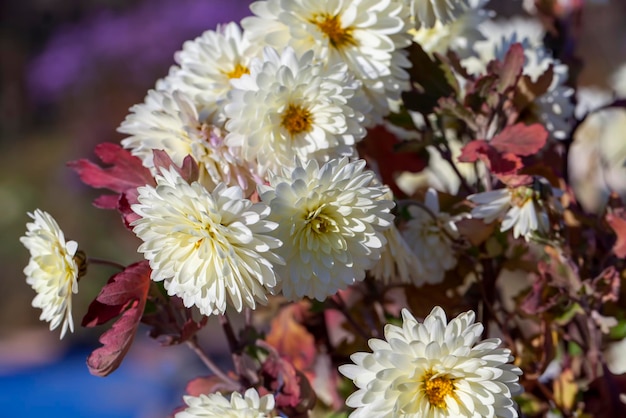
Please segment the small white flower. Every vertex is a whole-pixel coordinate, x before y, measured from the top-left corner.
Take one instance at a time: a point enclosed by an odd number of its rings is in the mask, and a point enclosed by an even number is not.
[[[299,55],[313,50],[316,59],[330,67],[342,62],[356,78],[362,82],[363,92],[374,108],[366,124],[378,122],[389,113],[390,101],[400,100],[400,93],[408,88],[408,74],[404,69],[411,66],[402,49],[410,45],[410,38],[407,32],[409,25],[409,10],[402,0],[347,0],[325,1],[294,0],[290,1],[268,0],[254,2],[250,7],[255,16],[244,18],[241,23],[250,39],[259,40],[279,50],[287,46],[294,48]]]
[[[187,406],[183,411],[176,413],[175,418],[264,418],[276,416],[272,412],[275,406],[275,400],[272,394],[268,394],[260,398],[258,392],[253,388],[249,388],[243,396],[239,393],[235,392],[231,394],[230,400],[219,393],[214,393],[206,395],[202,394],[198,396],[184,396],[184,400]]]
[[[431,54],[436,53],[444,54],[449,50],[455,51],[461,58],[465,58],[470,53],[477,42],[484,39],[484,34],[480,31],[479,26],[484,20],[488,18],[489,13],[482,9],[487,0],[478,0],[475,5],[472,4],[461,12],[455,19],[447,23],[443,23],[438,20],[430,27],[423,27],[409,31],[417,43],[427,52]]]
[[[231,87],[230,80],[236,79],[249,72],[250,61],[260,53],[260,46],[251,43],[248,39],[244,37],[241,29],[236,23],[232,22],[225,25],[219,26],[216,31],[208,30],[194,40],[185,42],[182,49],[175,54],[175,59],[181,68],[167,78],[173,89],[179,89],[190,95],[198,105],[201,115],[209,118],[212,123],[220,125],[224,122],[222,103]]]
[[[215,126],[202,122],[195,105],[188,95],[180,91],[171,92],[167,91],[149,90],[144,103],[133,106],[130,113],[118,129],[119,132],[132,135],[120,141],[124,147],[130,149],[132,154],[141,159],[144,166],[151,169],[154,175],[158,173],[153,161],[153,149],[165,150],[174,163],[180,166],[187,155],[191,155],[200,166],[200,182],[210,189],[220,182],[224,182],[230,185],[238,185],[247,191],[252,191],[257,180],[252,176],[257,167],[241,158],[241,149],[234,147],[230,147],[225,144],[222,131]]]
[[[524,237],[527,241],[535,234],[548,234],[550,227],[548,215],[539,202],[537,194],[531,187],[521,186],[520,187],[499,189],[480,193],[469,196],[469,200],[477,205],[471,211],[471,217],[483,219],[488,224],[498,219],[502,220],[500,231],[506,231],[512,228],[514,237]],[[557,188],[552,191],[558,193]]]
[[[455,267],[457,263],[457,255],[452,243],[459,235],[456,226],[448,213],[440,212],[437,192],[432,188],[426,193],[425,205],[427,209],[416,206],[409,206],[408,209],[411,219],[402,230],[404,238],[417,258],[418,262],[418,269],[415,274],[419,278],[416,284],[420,285],[425,283],[434,284],[442,282],[444,278],[445,272]]]
[[[241,147],[245,160],[256,159],[262,174],[267,170],[278,171],[281,167],[292,164],[295,156],[304,160],[315,159],[325,161],[334,157],[355,155],[354,144],[365,136],[366,131],[362,125],[363,115],[355,106],[352,100],[357,85],[350,82],[345,66],[341,65],[326,69],[320,64],[313,63],[313,53],[307,53],[300,57],[290,48],[285,49],[281,55],[271,48],[265,48],[263,61],[254,61],[251,67],[251,73],[233,81],[233,87],[224,110],[229,119],[226,126],[229,131],[225,141],[229,146]]]
[[[365,163],[362,159],[351,163],[347,158],[332,160],[320,167],[314,159],[303,166],[298,161],[294,169],[284,169],[281,175],[270,176],[270,187],[260,186],[261,199],[270,205],[272,212],[271,219],[280,224],[275,234],[284,244],[277,252],[285,261],[285,266],[276,266],[282,285],[283,296],[292,301],[306,296],[320,301],[353,283],[364,279],[366,270],[372,268],[380,256],[386,242],[382,232],[391,226],[393,218],[389,211],[395,203],[382,198],[386,191],[385,187],[373,183],[375,173],[364,169]]]
[[[265,219],[269,213],[269,207],[262,203],[255,203],[243,198],[242,190],[238,186],[228,187],[221,183],[210,193],[197,182],[189,184],[171,167],[156,176],[157,187],[146,186],[138,188],[138,204],[132,205],[132,210],[142,217],[131,224],[137,236],[144,241],[138,249],[150,263],[153,281],[163,281],[169,294],[181,297],[186,307],[196,305],[204,315],[224,313],[228,300],[237,311],[241,311],[244,305],[255,308],[256,302],[267,303],[266,293],[277,285],[272,263],[280,263],[281,259],[271,251],[280,245],[280,241],[268,235],[276,228],[276,224]]]
[[[349,416],[353,418],[386,417],[455,418],[461,417],[482,418],[504,417],[511,418],[519,416],[511,396],[518,394],[522,389],[518,382],[521,370],[510,363],[513,359],[508,349],[499,348],[501,341],[496,338],[481,340],[482,324],[474,322],[476,317],[472,311],[461,314],[448,323],[444,310],[436,306],[421,324],[405,309],[402,310],[402,327],[389,324],[384,329],[385,340],[370,339],[369,343],[372,353],[359,352],[352,355],[353,364],[339,366],[339,371],[353,381],[358,390],[347,398],[346,405],[357,409]]]
[[[423,27],[432,28],[438,22],[445,24],[452,22],[469,7],[469,0],[410,0],[412,16],[414,17],[417,28]]]
[[[19,239],[29,251],[31,256],[28,264],[24,270],[27,282],[37,293],[32,303],[33,307],[43,309],[39,319],[50,322],[50,331],[62,325],[60,338],[63,338],[68,328],[72,333],[74,329],[72,314],[72,294],[78,293],[78,280],[81,267],[79,263],[77,254],[78,244],[74,241],[66,241],[63,232],[53,217],[45,211],[38,209],[28,215],[35,221],[27,224],[27,233]]]

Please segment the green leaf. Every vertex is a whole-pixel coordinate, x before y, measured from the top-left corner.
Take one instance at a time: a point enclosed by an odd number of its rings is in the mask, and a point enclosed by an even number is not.
[[[417,111],[425,115],[432,114],[440,98],[453,96],[458,94],[459,87],[451,68],[440,55],[430,56],[423,50],[419,44],[414,43],[408,48],[409,54],[409,59],[412,63],[412,67],[409,71],[412,90],[402,94],[405,107],[409,110]]]

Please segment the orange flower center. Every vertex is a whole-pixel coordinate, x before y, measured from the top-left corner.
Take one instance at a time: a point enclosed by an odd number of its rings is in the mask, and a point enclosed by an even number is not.
[[[426,373],[423,378],[421,387],[427,397],[430,404],[435,407],[445,410],[447,409],[445,401],[447,396],[454,396],[455,387],[454,384],[454,380],[446,376],[439,376],[432,378],[436,374],[431,370]]]
[[[329,39],[331,45],[336,48],[340,48],[349,45],[357,45],[352,35],[352,28],[342,28],[340,17],[338,15],[334,16],[330,16],[329,14],[320,14],[314,16],[311,22],[317,26]]]
[[[287,108],[282,115],[281,125],[293,136],[301,133],[310,131],[312,127],[312,116],[309,110],[299,105],[289,104]]]
[[[225,75],[230,79],[235,79],[239,78],[243,75],[245,74],[249,74],[249,69],[246,67],[238,63],[233,70],[229,72],[225,72]]]

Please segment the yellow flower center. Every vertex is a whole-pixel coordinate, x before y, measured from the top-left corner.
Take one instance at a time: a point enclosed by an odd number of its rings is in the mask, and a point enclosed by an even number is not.
[[[334,16],[327,14],[320,14],[318,15],[314,15],[311,21],[314,24],[328,37],[331,45],[336,48],[340,48],[349,45],[357,45],[352,35],[353,28],[342,28],[340,17],[338,15]]]
[[[445,410],[447,409],[445,400],[447,396],[455,396],[454,393],[455,389],[454,380],[446,376],[439,376],[432,378],[435,374],[432,370],[425,373],[422,383],[421,388],[426,395],[430,404],[435,407]]]
[[[235,79],[239,78],[243,75],[245,74],[249,74],[249,69],[239,63],[238,63],[233,70],[229,72],[225,72],[225,75],[230,79]]]
[[[336,223],[337,222],[323,212],[325,205],[322,205],[316,210],[309,213],[306,219],[308,225],[310,230],[317,234],[325,234],[329,232],[336,232],[338,229]]]
[[[516,206],[521,207],[534,198],[535,193],[533,189],[525,186],[521,186],[514,189],[510,189],[511,197],[511,203]]]
[[[281,125],[293,136],[301,133],[310,131],[312,127],[312,116],[309,110],[298,105],[289,104],[287,108],[282,115]]]

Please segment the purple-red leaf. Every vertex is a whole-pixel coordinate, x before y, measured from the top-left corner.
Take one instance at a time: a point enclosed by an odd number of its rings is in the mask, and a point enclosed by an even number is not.
[[[474,140],[465,145],[462,149],[460,155],[457,159],[461,162],[465,162],[469,163],[474,162],[481,158],[482,155],[486,154],[489,148],[489,143],[484,140]]]
[[[131,229],[129,224],[138,217],[131,209],[131,205],[137,202],[137,187],[156,184],[148,168],[142,165],[140,160],[118,145],[110,143],[101,143],[95,147],[95,153],[104,164],[111,164],[111,167],[104,168],[85,159],[69,162],[68,166],[75,170],[85,184],[98,188],[106,188],[118,193],[117,195],[103,195],[94,200],[94,206],[105,209],[115,209],[119,211],[127,228]]]
[[[203,394],[206,395],[217,392],[232,392],[238,389],[238,388],[216,376],[209,376],[205,377],[200,377],[190,380],[186,387],[186,393],[191,396],[199,396]]]
[[[118,368],[130,347],[143,313],[150,285],[150,268],[147,261],[142,261],[129,266],[123,271],[114,275],[102,289],[100,293],[90,306],[87,314],[83,320],[83,325],[89,327],[101,324],[108,321],[121,312],[122,314],[112,327],[101,336],[99,340],[103,346],[93,351],[86,361],[91,373],[98,376],[106,376]]]
[[[199,176],[199,167],[193,158],[188,154],[184,159],[181,167],[180,167],[174,163],[169,155],[163,150],[153,149],[153,161],[155,167],[168,170],[172,167],[180,174],[183,179],[190,183],[198,180]]]
[[[499,151],[488,142],[483,140],[475,140],[465,145],[458,159],[461,162],[474,162],[479,159],[483,161],[492,173],[499,175],[507,175],[515,173],[523,166],[520,158],[511,153]]]
[[[525,60],[524,49],[520,43],[514,43],[509,49],[499,70],[500,81],[498,87],[499,92],[503,93],[510,88],[516,85],[522,73]]]
[[[397,149],[402,143],[395,135],[382,126],[377,126],[370,130],[366,138],[359,143],[359,153],[372,167],[376,167],[384,184],[388,185],[392,190],[395,196],[404,194],[397,185],[395,179],[397,174],[404,171],[416,173],[422,171],[426,166],[427,160],[416,153],[412,152],[402,152]]]
[[[101,143],[96,146],[95,151],[98,158],[105,164],[110,164],[112,167],[104,168],[88,160],[84,159],[68,162],[68,166],[76,171],[84,183],[95,188],[105,188],[118,193],[123,193],[130,189],[133,189],[148,184],[154,184],[154,181],[148,168],[143,166],[140,159],[131,155],[129,151],[116,144],[110,143]]]
[[[490,141],[490,145],[502,153],[511,153],[520,156],[529,156],[535,154],[545,146],[548,138],[548,133],[544,127],[540,124],[526,125],[519,123],[515,125],[506,127]]]

